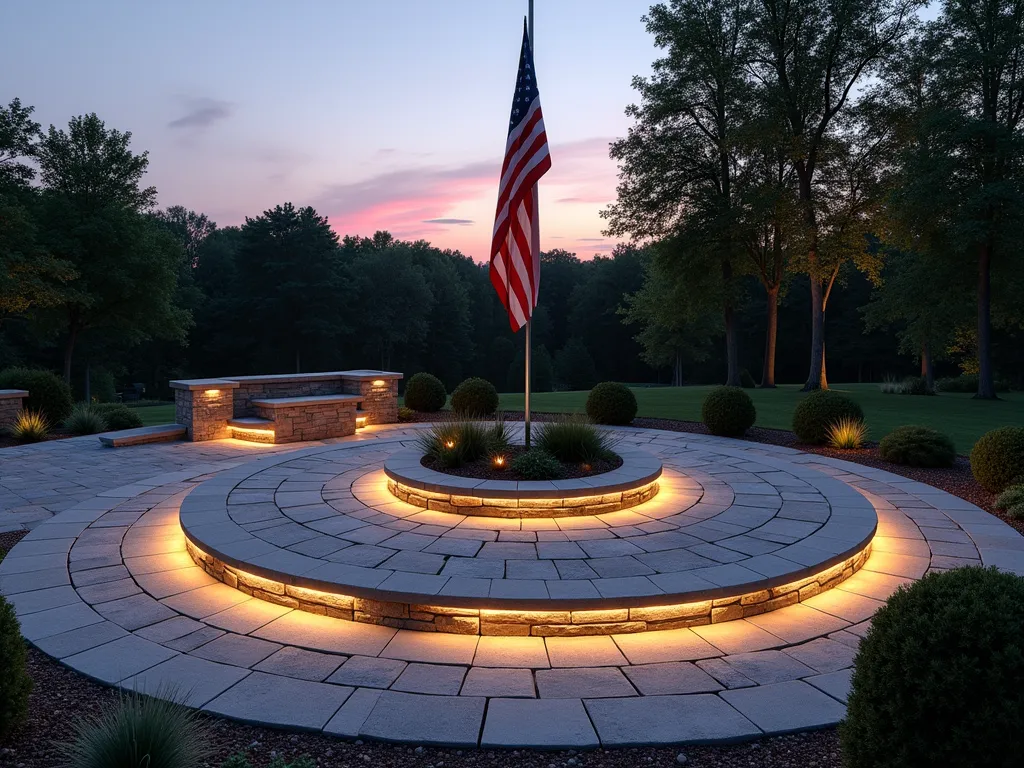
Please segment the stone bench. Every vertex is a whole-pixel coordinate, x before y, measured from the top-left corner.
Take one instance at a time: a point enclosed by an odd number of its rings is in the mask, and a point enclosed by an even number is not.
[[[176,422],[186,426],[191,440],[196,441],[233,437],[254,442],[275,443],[322,439],[351,435],[360,427],[374,424],[395,423],[398,419],[398,380],[403,377],[399,372],[358,370],[297,374],[275,374],[172,381],[170,386],[175,390]]]
[[[172,425],[160,425],[129,429],[105,433],[98,436],[100,443],[107,447],[121,447],[160,442],[167,442],[185,438],[187,431],[185,426],[174,424]]]
[[[22,409],[22,402],[29,396],[29,392],[25,390],[13,389],[0,389],[0,431],[14,424],[18,414]]]

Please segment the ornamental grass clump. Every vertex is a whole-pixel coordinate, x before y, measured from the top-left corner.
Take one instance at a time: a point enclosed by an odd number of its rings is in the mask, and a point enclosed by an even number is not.
[[[571,415],[548,422],[543,422],[537,427],[534,439],[537,447],[564,463],[592,463],[599,460],[610,460],[615,458],[614,447],[617,441],[609,433],[598,428],[584,415]]]
[[[74,435],[89,435],[107,431],[107,424],[102,414],[94,407],[88,404],[81,403],[74,406],[70,416],[64,421],[64,427]]]
[[[74,739],[61,748],[67,761],[74,768],[195,768],[203,764],[212,752],[206,726],[195,711],[181,703],[184,699],[171,689],[161,689],[152,697],[135,692],[122,693],[114,704],[99,716],[81,719],[74,726]]]
[[[9,432],[12,438],[21,443],[30,443],[39,442],[46,439],[50,431],[50,426],[48,421],[41,411],[23,410],[17,414],[14,422],[9,428]]]
[[[447,420],[432,425],[429,430],[420,436],[418,443],[425,456],[446,468],[454,469],[507,449],[511,441],[509,429],[502,420],[493,423],[469,420]]]
[[[867,427],[863,421],[847,417],[845,417],[828,427],[826,434],[826,440],[828,445],[833,448],[847,450],[858,449],[862,447],[867,435]]]
[[[935,765],[945,768],[972,768],[1021,765],[1021,724],[1024,720],[1024,666],[1024,578],[992,568],[966,567],[928,574],[916,582],[899,588],[875,614],[856,656],[845,720],[839,730],[845,768],[916,768]]]

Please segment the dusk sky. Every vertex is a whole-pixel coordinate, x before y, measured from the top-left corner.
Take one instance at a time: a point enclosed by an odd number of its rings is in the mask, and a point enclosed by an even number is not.
[[[133,149],[151,153],[147,183],[157,186],[160,207],[178,204],[204,212],[221,225],[237,224],[281,202],[314,206],[342,234],[369,235],[382,228],[403,239],[423,238],[486,260],[527,0],[292,0],[176,0],[170,3],[121,0],[2,0],[0,23],[6,31],[0,54],[0,101],[17,97],[36,108],[36,121],[65,127],[70,116],[95,111],[110,127],[133,132]],[[641,20],[650,0],[536,0],[536,65],[553,166],[540,184],[542,248],[563,247],[585,257],[612,250],[613,242],[603,238],[599,212],[615,197],[616,165],[608,158],[607,143],[628,130],[624,108],[635,99],[631,77],[648,73],[656,52]]]

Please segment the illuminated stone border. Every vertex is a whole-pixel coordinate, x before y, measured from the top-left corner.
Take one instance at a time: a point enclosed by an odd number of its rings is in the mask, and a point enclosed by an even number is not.
[[[652,454],[632,448],[616,449],[624,463],[612,471],[583,478],[551,481],[512,481],[466,478],[438,472],[424,467],[421,462],[422,452],[416,448],[398,451],[384,462],[388,490],[399,500],[429,510],[475,516],[503,518],[545,518],[604,514],[631,508],[652,499],[659,491],[658,481],[662,473],[662,463]]]
[[[794,578],[794,573],[752,584],[675,597],[679,602],[671,602],[672,596],[657,596],[658,604],[638,604],[638,599],[604,600],[608,607],[576,609],[571,601],[549,600],[555,607],[545,610],[520,610],[485,606],[486,599],[474,606],[429,604],[382,599],[372,596],[375,590],[360,590],[364,595],[346,594],[276,580],[228,563],[200,549],[186,534],[186,547],[192,559],[212,577],[248,595],[294,609],[358,622],[405,629],[466,635],[560,637],[621,634],[680,628],[724,622],[758,615],[796,604],[837,586],[858,571],[870,557],[872,534],[854,553],[841,556],[810,575]]]

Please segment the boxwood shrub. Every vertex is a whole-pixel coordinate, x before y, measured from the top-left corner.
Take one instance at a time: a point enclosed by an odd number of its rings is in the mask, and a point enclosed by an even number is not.
[[[919,467],[948,467],[953,465],[957,455],[954,443],[947,435],[929,427],[913,425],[897,427],[879,442],[880,455],[883,459],[898,464]]]
[[[742,436],[756,421],[756,409],[751,398],[741,387],[720,386],[713,389],[706,397],[702,406],[702,421],[713,435],[732,437]]]
[[[0,373],[0,389],[20,389],[29,391],[29,397],[22,401],[23,409],[31,411],[40,412],[50,424],[55,425],[63,423],[71,413],[73,404],[72,394],[70,388],[63,379],[50,371],[21,368],[8,368]]]
[[[22,723],[27,712],[28,698],[33,683],[25,670],[26,656],[25,642],[22,638],[19,623],[12,605],[8,603],[4,597],[0,595],[0,743],[4,742],[14,729]]]
[[[542,449],[538,448],[532,448],[513,459],[511,469],[525,479],[530,481],[551,480],[561,478],[563,471],[562,466],[556,458]]]
[[[590,392],[587,399],[585,409],[588,416],[596,423],[608,425],[627,425],[635,418],[637,411],[637,403],[634,393],[626,385],[616,382],[603,382],[596,385]]]
[[[137,410],[120,403],[92,404],[91,408],[103,418],[107,431],[113,431],[143,427],[143,421]]]
[[[426,412],[434,412],[442,410],[447,400],[447,393],[443,383],[437,377],[425,372],[420,372],[413,375],[406,385],[404,397],[404,404],[415,411]]]
[[[830,390],[816,390],[807,395],[799,402],[794,410],[792,425],[793,431],[802,442],[813,444],[821,444],[826,441],[829,427],[845,418],[855,421],[864,421],[864,415],[860,405],[855,401],[841,393]]]
[[[980,485],[991,492],[998,493],[1017,481],[1024,482],[1024,427],[1003,427],[989,432],[982,436],[975,445],[970,454],[970,462],[973,475]]]
[[[928,575],[912,585],[899,588],[876,614],[857,654],[845,722],[839,727],[844,763],[847,768],[917,768],[922,765],[955,768],[1020,765],[1021,753],[1020,727],[1024,717],[1024,645],[1021,640],[1024,623],[1024,578],[992,568],[968,567]]]
[[[456,387],[452,394],[451,401],[453,411],[461,416],[476,417],[491,416],[498,410],[499,398],[495,386],[483,378],[474,377],[465,380]]]

